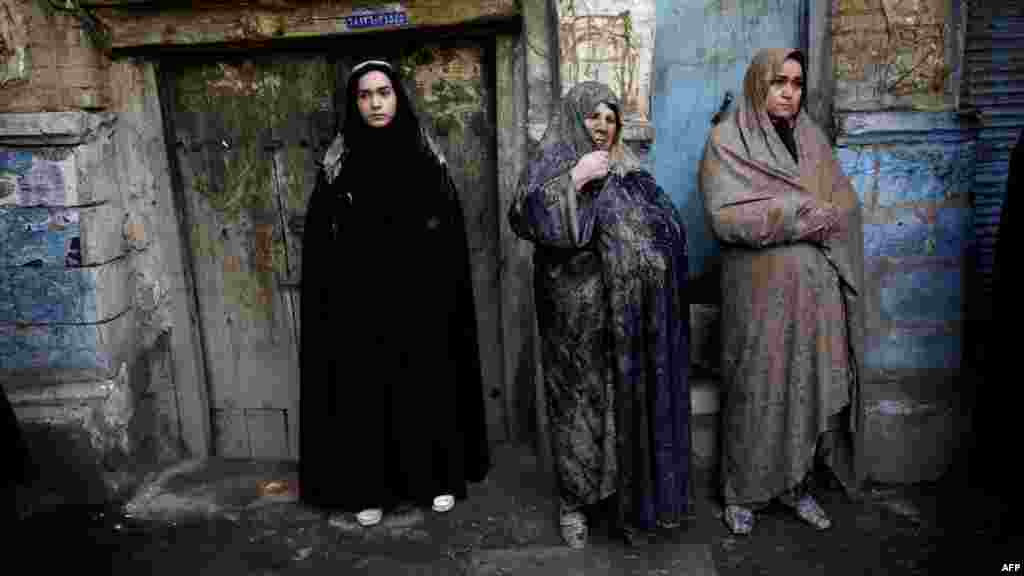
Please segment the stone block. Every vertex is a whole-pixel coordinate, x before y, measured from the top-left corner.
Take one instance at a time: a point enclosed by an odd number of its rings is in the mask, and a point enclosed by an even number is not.
[[[694,304],[690,304],[690,361],[691,365],[711,370],[716,369],[720,362],[720,312],[717,306]]]
[[[70,325],[17,326],[10,324],[0,324],[0,368],[7,370],[36,369],[109,369],[109,362],[98,350],[98,327],[91,325]]]
[[[940,478],[950,466],[958,442],[957,425],[955,412],[949,404],[938,402],[920,402],[907,397],[895,397],[870,403],[866,406],[865,423],[865,452],[871,480],[885,483],[910,483],[934,481]]]
[[[720,430],[720,414],[713,414],[693,415],[691,425],[693,462],[697,469],[715,471],[719,463],[720,442],[719,438]]]
[[[960,268],[925,268],[921,269],[898,271],[890,274],[883,278],[880,294],[881,313],[885,319],[896,321],[916,321],[959,322],[962,316],[962,276]]]
[[[855,146],[838,148],[837,153],[838,161],[844,173],[850,180],[862,204],[867,204],[867,199],[871,198],[877,184],[877,173],[874,164],[874,156],[869,147]]]
[[[911,370],[916,369],[959,369],[961,365],[962,349],[962,338],[960,333],[931,328],[914,328],[898,327],[878,336],[877,341],[870,337],[868,349],[865,355],[865,364],[871,369]]]
[[[964,254],[969,233],[970,213],[968,208],[945,207],[935,210],[935,218],[931,221],[922,215],[922,211],[914,208],[895,209],[889,223],[879,224],[864,224],[865,258],[889,257],[894,258],[915,258],[920,257],[961,258]]]
[[[878,207],[889,206],[926,201],[941,202],[954,193],[960,184],[959,163],[959,147],[955,145],[906,145],[896,147],[876,149],[878,168]]]
[[[0,177],[10,185],[5,187],[6,195],[0,201],[0,206],[70,206],[78,203],[76,165],[74,156],[65,150],[55,149],[32,150],[21,148],[0,148]],[[42,132],[50,128],[62,131],[49,134],[71,134],[80,127],[66,124],[60,118],[44,123],[38,123],[31,127],[19,125],[17,120],[5,115],[6,119],[0,120],[0,142],[6,137],[43,139]],[[69,122],[73,122],[72,118],[65,118]]]
[[[10,316],[0,318],[4,322],[19,322],[34,323],[57,322],[85,323],[97,321],[95,271],[88,269],[69,269],[53,267],[20,267],[16,268],[0,268],[0,283],[7,285],[6,295],[14,305],[10,310]]]
[[[30,265],[57,266],[81,264],[81,232],[78,209],[54,210],[43,208],[12,209],[0,207],[0,245],[4,248],[0,253],[0,267],[12,267]]]

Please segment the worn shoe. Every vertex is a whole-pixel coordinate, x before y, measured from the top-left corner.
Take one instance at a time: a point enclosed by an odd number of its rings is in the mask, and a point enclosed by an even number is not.
[[[797,516],[812,526],[819,530],[826,530],[831,526],[831,522],[827,515],[813,497],[809,495],[806,495],[796,503],[794,509]]]
[[[562,515],[560,520],[561,534],[567,546],[573,549],[581,549],[585,547],[588,539],[588,530],[585,516],[579,512],[570,512]]]
[[[445,494],[446,495],[441,495],[434,498],[432,509],[436,512],[442,513],[447,512],[453,509],[455,504],[455,499],[453,495]]]
[[[737,505],[727,505],[723,514],[723,520],[730,532],[735,535],[748,535],[752,532],[755,521],[755,517],[753,511],[748,508]]]
[[[357,522],[364,527],[369,527],[378,524],[382,518],[382,509],[368,509],[360,511],[356,516]]]

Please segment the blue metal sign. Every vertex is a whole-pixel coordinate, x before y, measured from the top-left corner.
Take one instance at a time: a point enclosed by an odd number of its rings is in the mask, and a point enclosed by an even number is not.
[[[408,25],[409,21],[407,13],[401,10],[392,10],[383,12],[361,12],[350,15],[345,18],[346,24],[349,29],[355,29],[381,27],[398,27]]]

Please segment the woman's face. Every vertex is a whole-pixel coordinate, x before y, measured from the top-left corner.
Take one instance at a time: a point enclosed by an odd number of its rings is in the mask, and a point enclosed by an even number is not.
[[[778,118],[790,119],[796,116],[800,109],[802,97],[803,84],[802,67],[796,60],[788,59],[783,62],[782,70],[770,80],[766,104],[768,113]]]
[[[615,141],[617,134],[616,114],[606,103],[599,103],[594,109],[584,120],[585,125],[590,136],[596,148],[600,150],[609,150],[612,145]]]
[[[371,127],[385,127],[393,120],[396,111],[397,99],[391,82],[387,75],[379,71],[370,71],[362,76],[358,82],[356,97],[358,109],[364,121]]]

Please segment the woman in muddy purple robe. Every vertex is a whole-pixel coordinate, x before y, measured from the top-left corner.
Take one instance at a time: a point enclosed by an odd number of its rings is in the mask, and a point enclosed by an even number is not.
[[[803,94],[806,67],[800,51],[777,49],[758,52],[745,75],[743,99],[710,133],[700,170],[700,185],[713,229],[722,246],[722,389],[724,394],[721,473],[725,523],[736,534],[749,534],[754,527],[754,511],[775,499],[793,508],[800,518],[821,530],[830,527],[830,520],[809,490],[808,477],[817,455],[852,494],[858,485],[852,464],[853,432],[858,424],[859,361],[863,345],[863,251],[860,202],[822,130],[806,115]]]
[[[364,527],[378,523],[385,511],[404,503],[432,505],[435,511],[446,512],[467,494],[467,481],[481,481],[490,467],[475,313],[463,212],[445,160],[419,122],[394,70],[386,61],[367,61],[355,67],[347,84],[347,109],[343,130],[327,152],[316,189],[308,205],[303,236],[301,307],[300,493],[303,502],[356,514],[356,518]]]
[[[628,541],[661,525],[674,527],[691,512],[687,268],[685,232],[679,213],[665,194],[622,141],[622,110],[617,98],[602,84],[588,82],[577,85],[565,96],[523,177],[508,217],[517,236],[534,243],[536,310],[542,344],[542,361],[559,491],[562,535],[568,545],[581,548],[586,542],[586,509],[613,496],[614,521]]]

